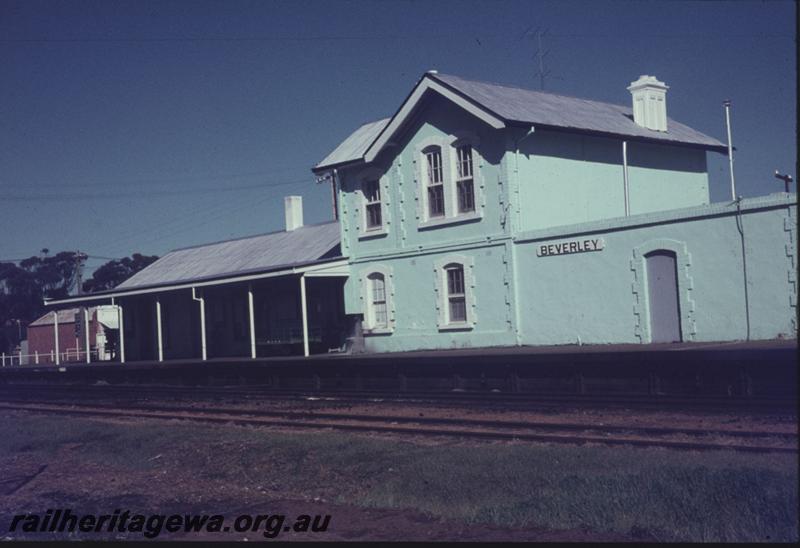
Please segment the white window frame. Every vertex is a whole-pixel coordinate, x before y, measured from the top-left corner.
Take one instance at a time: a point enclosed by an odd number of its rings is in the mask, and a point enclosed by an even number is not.
[[[394,331],[395,325],[395,306],[393,277],[391,268],[380,265],[374,265],[363,270],[360,275],[363,318],[362,328],[365,335],[371,335],[390,334]],[[376,324],[373,303],[373,294],[372,277],[377,275],[382,276],[384,282],[385,300],[387,320],[385,326]]]
[[[386,278],[384,274],[379,272],[372,272],[367,277],[366,282],[368,286],[367,290],[369,299],[368,306],[371,328],[378,329],[384,329],[388,328],[388,302],[386,288]],[[377,295],[378,291],[379,284],[382,295]],[[378,313],[382,308],[382,314]],[[380,315],[383,316],[381,321]]]
[[[466,302],[466,293],[464,267],[461,263],[450,263],[444,267],[445,273],[445,278],[446,302],[447,309],[446,313],[448,322],[452,324],[459,323],[464,323],[467,321]],[[463,311],[458,315],[464,317],[455,318],[454,310],[454,306],[456,302],[463,304]],[[460,284],[460,287],[453,287]],[[458,272],[459,276],[454,275]]]
[[[383,222],[380,179],[367,179],[362,182],[362,193],[364,197],[364,215],[365,231],[381,231],[383,228]],[[377,206],[378,218],[378,223],[370,226],[370,208],[376,206]],[[370,199],[370,191],[369,187],[373,185],[375,186],[377,199]]]
[[[483,160],[478,150],[479,138],[472,132],[461,132],[454,135],[429,137],[420,141],[416,146],[415,172],[417,193],[417,207],[418,229],[423,230],[436,227],[482,219],[485,207],[484,184],[482,173]],[[428,191],[429,183],[428,158],[427,154],[434,147],[438,147],[441,151],[444,205],[444,215],[431,217]],[[470,177],[459,178],[458,149],[466,145],[470,146],[472,158],[472,177],[473,211],[458,212],[458,180],[466,180]]]
[[[366,239],[380,237],[388,235],[391,222],[390,213],[390,192],[387,172],[378,168],[372,167],[362,171],[356,175],[356,181],[358,181],[355,212],[357,216],[358,239]],[[369,227],[367,221],[368,217],[367,208],[369,201],[365,192],[366,186],[370,181],[377,181],[380,197],[381,225],[377,227]]]
[[[437,322],[439,331],[454,330],[471,330],[477,325],[477,314],[475,292],[474,260],[472,256],[459,255],[448,255],[434,262],[435,286],[437,313]],[[455,264],[463,269],[464,295],[466,317],[464,321],[453,321],[450,316],[450,297],[448,279],[448,272]]]
[[[456,195],[454,205],[457,215],[468,215],[472,214],[476,211],[475,194],[475,181],[474,174],[475,170],[474,153],[474,148],[470,142],[461,142],[453,145],[455,157],[455,181],[454,183]],[[465,183],[468,181],[471,186],[471,197],[472,205],[471,209],[461,211],[461,195],[459,187],[460,183]],[[462,173],[462,168],[464,163],[461,157],[461,151],[465,149],[469,149],[469,160],[468,164],[469,170],[468,174]]]
[[[447,182],[445,176],[445,169],[444,164],[447,157],[446,153],[440,145],[430,145],[422,151],[424,159],[424,182],[426,206],[426,218],[433,220],[443,219],[447,217]],[[441,192],[441,214],[432,215],[431,188],[438,187]],[[438,157],[438,167],[431,159]]]

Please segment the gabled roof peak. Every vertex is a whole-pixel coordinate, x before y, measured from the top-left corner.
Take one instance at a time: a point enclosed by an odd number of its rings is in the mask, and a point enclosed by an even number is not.
[[[632,107],[496,83],[466,79],[458,76],[429,71],[424,73],[392,118],[363,125],[313,169],[317,172],[349,164],[372,161],[383,148],[403,126],[425,93],[431,90],[447,98],[496,129],[510,124],[529,125],[572,132],[675,145],[695,147],[725,153],[727,149],[720,141],[670,119],[668,131],[658,131],[641,126],[634,122]]]

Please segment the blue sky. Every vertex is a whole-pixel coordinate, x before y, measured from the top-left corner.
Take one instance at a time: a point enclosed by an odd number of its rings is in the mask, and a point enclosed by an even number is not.
[[[329,187],[316,185],[309,169],[360,124],[393,114],[423,72],[431,68],[469,78],[538,88],[532,30],[543,29],[549,91],[621,104],[631,101],[626,87],[641,74],[654,74],[669,85],[668,116],[725,142],[723,99],[731,99],[738,194],[751,197],[782,189],[772,175],[776,168],[796,175],[795,6],[790,2],[734,2],[432,1],[86,1],[50,2],[0,0],[0,260],[27,257],[46,247],[53,251],[79,249],[97,257],[120,257],[136,252],[160,255],[173,248],[282,229],[284,195],[302,194],[307,224],[332,219]],[[729,198],[726,157],[708,154],[713,202]],[[91,268],[104,261],[92,258]]]

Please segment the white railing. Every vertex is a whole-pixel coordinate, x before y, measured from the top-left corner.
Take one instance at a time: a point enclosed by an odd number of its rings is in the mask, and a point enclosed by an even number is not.
[[[39,353],[38,351],[31,354],[23,354],[22,351],[10,354],[2,353],[0,356],[0,366],[4,367],[11,366],[49,364],[56,364],[55,353],[52,349],[49,353]],[[86,351],[76,348],[68,348],[58,354],[60,363],[72,363],[81,362],[85,363],[86,355]],[[90,361],[96,361],[98,357],[97,349],[89,350]]]

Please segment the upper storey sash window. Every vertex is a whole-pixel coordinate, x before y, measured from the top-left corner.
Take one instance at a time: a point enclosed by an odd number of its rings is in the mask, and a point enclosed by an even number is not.
[[[457,132],[453,135],[432,135],[421,139],[415,146],[414,172],[416,183],[416,200],[418,229],[423,230],[455,224],[480,220],[483,216],[486,203],[484,192],[485,184],[484,162],[478,148],[479,140],[477,135],[467,132]]]
[[[428,204],[428,216],[431,218],[445,216],[444,193],[444,182],[442,162],[442,153],[440,147],[431,147],[425,151],[425,155],[427,164],[427,182]]]
[[[382,228],[381,198],[379,180],[369,180],[364,183],[363,189],[365,200],[365,211],[366,217],[365,221],[367,230]]]
[[[457,161],[457,178],[456,183],[457,187],[458,207],[458,213],[474,212],[475,207],[473,171],[472,149],[471,145],[467,144],[457,147],[456,151]]]

